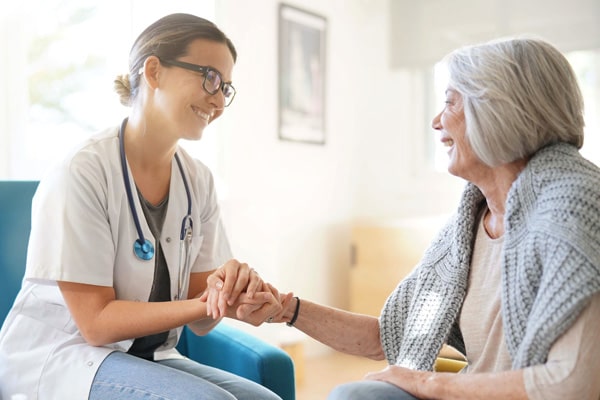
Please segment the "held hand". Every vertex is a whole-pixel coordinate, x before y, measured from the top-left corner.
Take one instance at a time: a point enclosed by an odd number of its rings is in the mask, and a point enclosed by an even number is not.
[[[265,323],[266,322],[271,323],[284,322],[283,316],[289,307],[292,302],[293,293],[291,292],[287,294],[280,294],[278,290],[275,287],[268,283],[266,283],[265,286],[277,300],[279,304],[279,310],[275,313],[269,311],[268,315],[263,319]]]
[[[207,307],[207,315],[217,319],[225,316],[228,306],[235,304],[242,291],[246,293],[247,297],[251,299],[262,286],[263,282],[257,272],[244,263],[240,263],[236,260],[230,260],[219,268],[207,278],[207,289],[201,297],[201,301],[206,301]]]
[[[279,293],[271,284],[264,283],[260,291],[254,294],[251,299],[247,293],[242,293],[234,304],[227,307],[225,316],[232,318],[257,326],[261,325],[264,322],[275,322],[274,317],[282,314],[283,309],[282,300],[285,304],[289,303],[292,297],[292,293],[282,296]]]
[[[270,284],[264,284],[263,291],[256,293],[251,300],[248,296],[244,294],[240,295],[238,303],[234,307],[230,307],[230,312],[228,316],[250,324],[256,326],[260,325],[272,316],[281,313],[282,307],[278,294]]]
[[[278,297],[282,307],[280,312],[268,318],[266,322],[281,323],[290,321],[294,313],[296,305],[294,300],[293,302],[293,291],[286,294],[282,294],[278,292],[275,288],[268,284],[272,289],[274,294]]]

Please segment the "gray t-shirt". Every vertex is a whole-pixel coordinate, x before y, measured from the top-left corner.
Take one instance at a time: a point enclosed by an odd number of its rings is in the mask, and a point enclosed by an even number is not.
[[[157,246],[154,259],[154,279],[150,295],[148,301],[153,302],[170,301],[171,297],[170,288],[170,276],[165,257],[159,241],[168,205],[168,195],[162,202],[155,206],[146,200],[138,190],[138,194],[144,215],[151,231],[156,240]],[[148,360],[153,360],[154,351],[163,344],[167,339],[170,332],[167,331],[156,334],[149,335],[135,339],[128,353]]]

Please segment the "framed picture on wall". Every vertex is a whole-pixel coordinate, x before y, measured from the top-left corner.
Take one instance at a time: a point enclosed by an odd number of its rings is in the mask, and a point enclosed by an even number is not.
[[[279,13],[279,139],[316,144],[325,144],[325,83],[326,49],[326,19],[316,14],[285,4],[280,4]]]

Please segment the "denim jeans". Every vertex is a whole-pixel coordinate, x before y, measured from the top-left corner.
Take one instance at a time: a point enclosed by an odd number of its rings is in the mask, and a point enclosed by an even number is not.
[[[122,352],[112,352],[103,362],[96,374],[90,392],[89,400],[149,400],[282,400],[278,396],[259,384],[233,374],[211,367],[203,365],[189,359],[177,360],[148,361]]]
[[[390,383],[379,381],[359,381],[344,384],[336,387],[328,396],[328,400],[371,400],[375,399],[380,400],[418,400],[417,398],[407,393],[400,388]]]

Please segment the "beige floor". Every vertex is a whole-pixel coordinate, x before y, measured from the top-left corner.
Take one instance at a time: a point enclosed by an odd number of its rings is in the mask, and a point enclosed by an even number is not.
[[[388,364],[384,361],[374,361],[362,358],[336,352],[323,356],[304,359],[304,381],[297,385],[296,400],[325,400],[332,388],[339,384],[352,381],[360,380],[368,372],[383,369]]]

